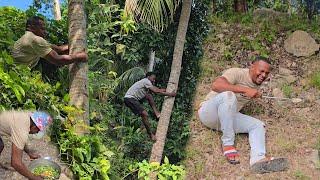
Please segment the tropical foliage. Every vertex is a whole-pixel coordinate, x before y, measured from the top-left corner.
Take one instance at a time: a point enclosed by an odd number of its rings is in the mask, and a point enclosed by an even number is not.
[[[171,61],[181,6],[178,1],[121,1],[96,0],[86,1],[88,48],[89,60],[90,126],[85,127],[90,130],[90,135],[76,136],[73,126],[77,121],[76,117],[80,110],[68,105],[69,100],[68,89],[69,91],[68,71],[67,67],[58,69],[56,80],[44,79],[41,74],[41,70],[30,70],[29,68],[15,65],[10,54],[10,49],[14,42],[25,32],[25,21],[27,17],[38,13],[38,5],[48,1],[39,1],[37,6],[31,8],[25,12],[9,7],[0,7],[0,87],[1,91],[0,100],[0,110],[15,109],[37,109],[46,110],[55,116],[57,120],[53,127],[56,130],[51,132],[52,140],[57,143],[64,161],[69,163],[74,175],[83,179],[146,179],[149,173],[153,171],[157,173],[159,179],[183,179],[185,173],[180,163],[185,157],[185,146],[189,137],[189,123],[192,112],[192,103],[197,81],[200,71],[199,62],[202,56],[202,43],[208,31],[207,19],[211,1],[194,1],[192,8],[184,50],[181,77],[167,136],[164,153],[165,158],[163,164],[151,164],[146,161],[150,154],[152,143],[142,127],[140,118],[134,115],[123,103],[123,96],[128,87],[144,76],[148,62],[148,55],[151,50],[156,52],[155,72],[157,76],[156,85],[163,88],[167,86],[171,65]],[[299,16],[306,17],[308,13],[306,1],[292,5],[278,1],[247,1],[249,10],[247,15],[240,16],[234,13],[233,0],[226,1],[216,1],[215,14],[225,21],[239,21],[243,23],[251,23],[252,11],[258,7],[265,7],[284,12],[290,12],[292,22],[283,27],[295,26],[296,29],[305,29],[311,27],[314,32],[319,31],[317,23],[306,21],[300,21]],[[278,30],[272,22],[262,22],[263,30],[256,39],[252,41],[246,37],[240,37],[244,49],[261,52],[262,56],[268,56],[269,52],[265,45],[274,41]],[[50,19],[46,20],[48,34],[47,38],[50,43],[62,45],[68,42],[67,34],[68,30],[66,14],[68,10],[63,5],[63,20],[58,22]],[[225,50],[224,55],[226,60],[232,58],[236,52]],[[164,97],[155,96],[156,106],[160,108]],[[312,80],[315,87],[319,86],[317,73]],[[318,18],[317,0],[315,3],[315,10],[312,17]],[[145,106],[150,115],[150,119],[155,119],[150,108]],[[154,130],[157,124],[156,120],[150,120]],[[164,7],[159,11],[152,10]],[[315,24],[307,27],[307,23]],[[294,23],[298,20],[303,23]],[[278,24],[283,22],[280,18]],[[161,16],[160,20],[154,19]]]

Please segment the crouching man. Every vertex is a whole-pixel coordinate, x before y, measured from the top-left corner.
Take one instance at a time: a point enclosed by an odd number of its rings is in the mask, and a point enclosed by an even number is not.
[[[222,131],[222,146],[223,154],[229,163],[234,164],[240,164],[239,155],[234,145],[235,137],[235,133],[248,133],[251,150],[250,155],[250,162],[251,170],[257,173],[264,173],[285,170],[288,166],[288,162],[286,158],[276,158],[266,156],[265,137],[265,125],[262,121],[239,112],[246,103],[255,98],[260,98],[261,94],[258,89],[258,88],[267,77],[270,71],[270,64],[266,58],[258,57],[249,68],[232,68],[225,71],[221,76],[214,80],[212,86],[212,90],[207,96],[205,101],[201,105],[198,112],[200,120],[204,125],[210,128]]]
[[[25,165],[23,164],[22,160],[23,150],[27,153],[31,159],[35,159],[40,157],[40,156],[30,151],[26,146],[28,138],[28,134],[35,134],[40,131],[44,131],[47,126],[53,121],[50,115],[44,112],[37,111],[33,112],[19,111],[5,111],[0,113],[0,155],[4,148],[4,145],[1,136],[6,136],[10,137],[10,140],[12,144],[11,159],[11,166],[18,172],[22,175],[29,179],[33,180],[37,180],[44,179],[40,176],[37,176],[31,173]]]

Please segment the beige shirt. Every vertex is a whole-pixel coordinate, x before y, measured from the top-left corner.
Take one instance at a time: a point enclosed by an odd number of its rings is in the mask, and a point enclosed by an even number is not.
[[[20,111],[5,111],[0,113],[0,135],[4,135],[10,137],[11,142],[15,144],[19,149],[23,150],[27,142],[30,129],[30,113],[32,112]]]
[[[40,59],[40,57],[43,58],[52,50],[51,45],[51,44],[41,37],[36,35],[29,31],[26,31],[24,35],[17,41],[15,43],[12,52],[12,54],[17,64],[23,64],[28,66],[32,68],[37,65],[37,64]]]
[[[227,69],[222,75],[222,77],[225,77],[228,81],[230,83],[234,85],[239,85],[252,88],[256,88],[259,87],[255,84],[253,82],[249,74],[249,69],[247,68],[229,68],[231,69]],[[236,93],[237,98],[238,102],[237,104],[238,110],[239,112],[243,107],[244,105],[250,101],[250,98],[248,98],[239,94],[240,93]],[[218,94],[218,92],[212,91],[206,96],[205,101],[206,101]]]

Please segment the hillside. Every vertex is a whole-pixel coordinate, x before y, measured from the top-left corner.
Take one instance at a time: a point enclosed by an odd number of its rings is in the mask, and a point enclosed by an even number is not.
[[[317,84],[320,65],[319,55],[314,55],[310,57],[295,57],[286,52],[283,46],[285,40],[294,30],[305,30],[318,42],[320,34],[308,23],[295,17],[277,16],[272,15],[255,18],[251,15],[240,16],[236,15],[227,21],[222,18],[211,17],[211,30],[204,45],[205,55],[201,62],[202,72],[198,82],[196,96],[194,102],[194,114],[191,123],[191,135],[187,147],[187,157],[184,162],[188,174],[186,179],[305,179],[316,179],[320,178],[319,164],[312,163],[311,157],[316,151],[320,132],[319,91]],[[280,94],[290,98],[301,98],[303,102],[295,103],[288,101],[283,101],[260,99],[253,102],[245,107],[244,112],[262,120],[267,125],[267,153],[272,156],[288,157],[290,164],[289,171],[265,174],[252,174],[249,169],[249,145],[247,135],[236,135],[236,146],[240,153],[240,165],[230,165],[221,154],[221,133],[208,129],[201,124],[196,114],[198,106],[210,90],[211,83],[224,69],[232,67],[247,67],[251,59],[257,55],[269,56],[273,63],[270,81],[263,85],[262,91],[266,94],[271,96],[281,89]]]

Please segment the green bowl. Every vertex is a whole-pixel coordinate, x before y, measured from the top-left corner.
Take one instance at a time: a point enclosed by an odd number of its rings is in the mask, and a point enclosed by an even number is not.
[[[58,179],[59,179],[61,173],[61,169],[59,165],[56,163],[52,161],[47,159],[44,159],[40,158],[42,159],[38,159],[31,161],[31,162],[28,167],[28,168],[32,173],[34,170],[34,169],[40,166],[49,166],[53,168],[58,171],[58,174],[60,174],[56,177],[53,178]]]

